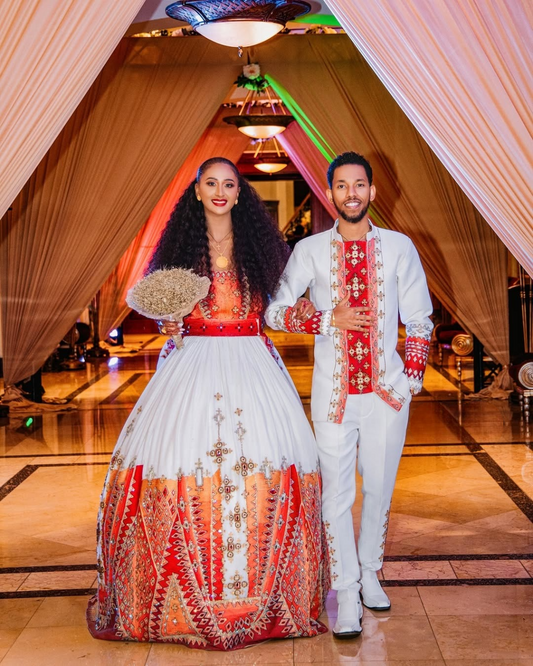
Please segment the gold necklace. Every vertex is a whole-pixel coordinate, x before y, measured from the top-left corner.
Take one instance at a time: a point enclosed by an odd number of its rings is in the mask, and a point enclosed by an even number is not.
[[[216,240],[209,231],[207,231],[208,235],[212,240],[214,242],[210,243],[215,249],[219,256],[216,258],[215,263],[217,267],[223,269],[227,268],[229,261],[225,254],[226,251],[231,239],[228,240],[225,245],[223,250],[221,250],[221,243],[232,234],[232,229],[226,236],[219,241]]]

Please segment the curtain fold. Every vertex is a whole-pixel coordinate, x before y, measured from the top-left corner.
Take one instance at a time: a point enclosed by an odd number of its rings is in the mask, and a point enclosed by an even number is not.
[[[123,39],[77,109],[13,204],[13,209],[4,216],[0,229],[0,294],[2,306],[5,384],[14,383],[34,373],[53,350],[108,276],[143,224],[221,104],[239,70],[237,54],[205,39]]]
[[[0,100],[0,218],[18,194],[108,59],[145,0],[92,0],[88,2],[73,0],[47,0],[41,3],[30,0],[10,0],[0,4],[0,88],[2,92]]]
[[[314,136],[323,135],[328,145],[324,147],[325,155],[332,149],[337,153],[353,149],[365,155],[373,166],[377,193],[372,214],[378,223],[409,235],[416,244],[427,272],[431,289],[461,323],[481,340],[488,352],[501,363],[509,363],[506,249],[427,145],[371,69],[346,36],[310,35],[290,41],[282,36],[255,48],[256,57],[281,97],[294,108],[295,104],[306,113],[315,131]],[[278,55],[281,50],[284,56],[283,61]]]
[[[532,44],[533,40],[533,4],[528,0],[448,0],[442,3],[431,0],[407,0],[403,2],[368,0],[363,11],[353,0],[327,0],[329,6],[368,63],[462,189],[516,258],[529,272],[533,274],[533,224],[532,220],[533,142],[531,137],[533,98]]]
[[[208,128],[204,132],[162,196],[148,219],[100,290],[100,323],[101,333],[107,334],[122,322],[130,310],[125,301],[127,292],[142,276],[153,251],[176,203],[185,189],[196,176],[196,172],[201,163],[214,156],[224,157],[235,163],[239,159],[250,140],[245,135],[223,122],[223,116],[236,114],[234,109],[223,109],[218,112]]]
[[[286,130],[277,137],[279,142],[309,186],[324,208],[334,221],[337,216],[335,208],[329,201],[325,193],[328,186],[326,175],[329,162],[317,147],[310,139],[308,135],[297,122],[292,122]]]

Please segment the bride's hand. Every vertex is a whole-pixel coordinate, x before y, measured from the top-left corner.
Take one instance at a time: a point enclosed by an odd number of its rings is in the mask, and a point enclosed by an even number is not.
[[[162,335],[172,336],[177,335],[181,335],[183,332],[183,323],[166,320],[158,320],[157,323],[159,331]]]
[[[295,319],[303,323],[307,321],[316,311],[316,308],[312,302],[305,298],[299,298],[293,309],[293,314]]]

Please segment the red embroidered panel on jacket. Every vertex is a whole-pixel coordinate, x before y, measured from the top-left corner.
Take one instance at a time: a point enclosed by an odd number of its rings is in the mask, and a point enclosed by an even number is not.
[[[359,331],[348,331],[347,338],[349,363],[348,368],[349,390],[350,394],[372,393],[372,360],[369,330],[363,332]],[[368,306],[369,302],[367,291],[369,286],[367,256],[367,244],[365,240],[344,243],[345,253],[346,286],[350,288],[350,299],[349,303],[351,307],[360,307]]]

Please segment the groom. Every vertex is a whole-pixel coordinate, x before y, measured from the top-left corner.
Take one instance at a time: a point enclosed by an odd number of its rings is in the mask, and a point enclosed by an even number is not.
[[[421,390],[433,325],[430,319],[432,306],[423,269],[413,243],[404,235],[374,226],[366,214],[376,194],[370,163],[358,153],[348,152],[335,157],[328,170],[328,198],[340,215],[332,229],[305,239],[296,244],[277,293],[266,312],[267,323],[274,329],[315,334],[315,357],[311,406],[323,481],[322,512],[328,538],[333,589],[337,590],[338,614],[333,633],[336,638],[353,638],[361,633],[362,606],[381,611],[390,609],[390,602],[376,576],[382,565],[392,494],[405,439],[411,397]],[[357,547],[355,542],[352,513],[356,492],[356,463],[363,480],[363,497],[360,532]],[[307,289],[317,310],[302,323],[297,300]],[[398,314],[406,329],[405,364],[396,351],[398,339]]]

